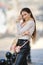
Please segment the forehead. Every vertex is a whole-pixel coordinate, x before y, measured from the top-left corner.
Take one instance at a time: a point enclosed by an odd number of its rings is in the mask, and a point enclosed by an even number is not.
[[[29,14],[25,11],[22,11],[22,14]]]

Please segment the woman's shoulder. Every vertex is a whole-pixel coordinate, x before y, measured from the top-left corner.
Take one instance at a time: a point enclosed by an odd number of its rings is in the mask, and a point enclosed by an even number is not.
[[[28,23],[30,25],[34,24],[34,20],[29,20]]]

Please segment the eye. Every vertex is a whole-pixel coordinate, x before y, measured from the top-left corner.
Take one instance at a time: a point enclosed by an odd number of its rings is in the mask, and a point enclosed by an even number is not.
[[[26,15],[28,14],[23,14]]]
[[[23,14],[22,17],[26,15],[28,14]]]

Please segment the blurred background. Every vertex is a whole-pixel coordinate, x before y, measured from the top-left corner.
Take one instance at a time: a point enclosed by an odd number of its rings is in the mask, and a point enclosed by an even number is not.
[[[31,56],[32,62],[35,62],[43,63],[43,0],[0,0],[0,58],[4,58],[5,56],[6,51],[10,51],[10,47],[14,39],[16,40],[15,35],[17,31],[16,23],[16,19],[18,16],[21,9],[25,7],[29,7],[31,10],[34,16],[36,21],[37,35],[36,43],[34,44],[31,43]],[[40,61],[41,62],[39,62],[39,61]]]

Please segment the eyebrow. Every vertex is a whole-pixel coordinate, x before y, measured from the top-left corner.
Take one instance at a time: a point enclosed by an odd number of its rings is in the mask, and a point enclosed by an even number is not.
[[[21,16],[27,15],[25,14]]]

